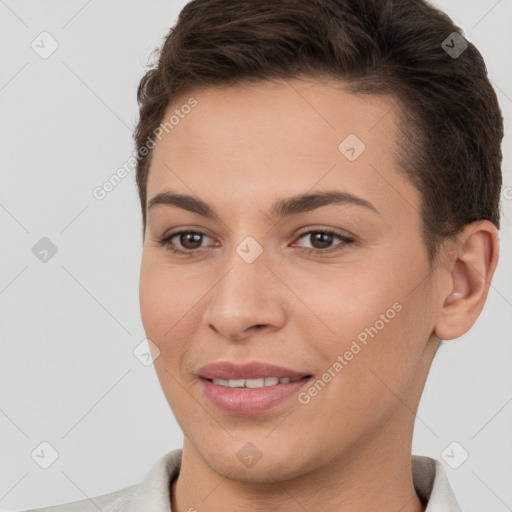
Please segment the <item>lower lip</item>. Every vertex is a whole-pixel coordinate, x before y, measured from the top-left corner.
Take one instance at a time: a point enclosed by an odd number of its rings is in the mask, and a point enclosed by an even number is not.
[[[246,415],[246,416],[259,414],[269,410],[298,392],[310,379],[308,376],[297,381],[258,388],[229,388],[225,386],[218,385],[204,378],[200,378],[201,385],[205,394],[210,401],[223,412],[230,414]]]

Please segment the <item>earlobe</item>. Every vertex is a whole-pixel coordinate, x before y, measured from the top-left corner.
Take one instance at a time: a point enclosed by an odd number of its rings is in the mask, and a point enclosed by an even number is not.
[[[496,227],[490,221],[477,221],[466,226],[462,232],[458,235],[455,243],[456,249],[455,257],[450,258],[450,272],[452,288],[448,295],[438,298],[441,302],[441,309],[433,333],[442,340],[449,340],[457,338],[464,334],[472,327],[482,310],[486,300],[492,278],[498,262],[499,247]]]

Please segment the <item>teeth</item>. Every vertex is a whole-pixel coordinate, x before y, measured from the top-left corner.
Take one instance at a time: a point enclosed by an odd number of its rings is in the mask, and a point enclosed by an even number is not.
[[[292,379],[288,378],[266,377],[265,378],[247,379],[219,379],[213,378],[212,381],[215,384],[227,387],[234,388],[259,388],[292,382],[302,379],[300,377]]]
[[[264,378],[261,378],[257,379],[246,379],[245,384],[246,388],[260,388],[265,386],[265,380]]]

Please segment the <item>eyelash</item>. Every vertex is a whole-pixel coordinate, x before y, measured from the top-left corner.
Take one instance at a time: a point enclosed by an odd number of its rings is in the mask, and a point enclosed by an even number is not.
[[[307,253],[316,255],[342,251],[347,246],[355,242],[354,240],[334,231],[326,229],[325,230],[319,229],[317,230],[312,230],[302,233],[299,237],[299,239],[307,235],[316,234],[320,233],[334,236],[339,238],[343,243],[327,249],[317,249],[303,248]],[[168,250],[175,254],[186,256],[192,256],[198,253],[201,249],[189,250],[182,250],[171,245],[170,241],[175,237],[182,234],[195,234],[208,237],[206,233],[194,230],[184,230],[175,232],[159,240],[156,240],[157,243],[163,246]]]

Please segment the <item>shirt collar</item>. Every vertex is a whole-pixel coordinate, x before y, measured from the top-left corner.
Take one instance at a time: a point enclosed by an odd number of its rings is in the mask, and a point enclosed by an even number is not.
[[[449,483],[445,470],[441,463],[437,460],[426,456],[412,455],[412,463],[413,481],[416,492],[423,500],[428,502],[425,512],[462,512]]]

